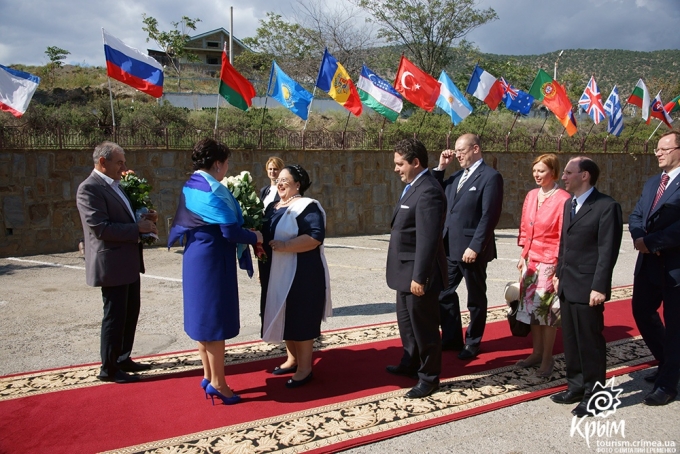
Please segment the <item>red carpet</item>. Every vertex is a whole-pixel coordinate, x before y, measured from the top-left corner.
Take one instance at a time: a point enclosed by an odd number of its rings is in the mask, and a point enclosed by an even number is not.
[[[155,365],[148,379],[128,385],[102,384],[94,379],[98,366],[88,366],[0,378],[0,453],[38,452],[65,453],[116,450],[124,452],[150,451],[163,446],[199,446],[205,442],[222,450],[271,444],[271,452],[294,445],[298,451],[334,451],[503,407],[549,394],[564,384],[562,359],[551,381],[533,378],[528,371],[514,367],[514,362],[530,353],[531,339],[511,337],[502,310],[491,310],[481,353],[475,360],[465,363],[455,358],[456,352],[444,352],[442,390],[433,396],[447,404],[434,408],[429,399],[423,399],[423,409],[410,400],[408,414],[391,407],[401,405],[403,392],[415,384],[413,380],[386,374],[384,367],[399,362],[401,348],[396,327],[390,324],[328,332],[321,337],[322,349],[315,353],[314,380],[302,388],[291,390],[283,386],[289,376],[276,376],[266,373],[280,363],[282,350],[258,342],[227,347],[227,382],[245,400],[236,406],[211,405],[198,385],[203,375],[195,351],[146,358]],[[638,335],[631,313],[629,299],[607,303],[605,314],[607,340],[630,350],[627,361],[609,364],[610,373],[620,374],[646,366],[650,358],[642,341],[630,339]],[[508,374],[522,383],[521,389],[490,390],[476,387],[475,382],[484,377],[486,387],[496,377],[501,388],[509,382]],[[380,424],[376,423],[376,413],[383,417],[389,412],[395,413]],[[559,334],[554,352],[562,353],[561,340]],[[355,410],[371,407],[371,411]],[[452,410],[440,410],[448,405]]]

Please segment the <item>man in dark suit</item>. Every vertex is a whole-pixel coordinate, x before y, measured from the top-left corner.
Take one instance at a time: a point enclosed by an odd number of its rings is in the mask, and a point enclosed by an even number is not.
[[[461,350],[457,358],[471,359],[477,356],[485,327],[487,314],[486,277],[487,263],[496,258],[494,230],[500,218],[503,195],[503,179],[498,172],[484,163],[479,136],[465,133],[456,140],[455,150],[444,150],[441,154],[438,167],[432,173],[445,190],[447,201],[446,219],[443,233],[448,265],[448,276],[446,288],[439,296],[442,337],[443,350]],[[457,288],[464,277],[468,294],[467,306],[470,312],[470,321],[463,345],[461,315]],[[455,157],[462,168],[444,181],[444,171]]]
[[[604,302],[610,298],[612,273],[618,257],[622,234],[622,214],[620,205],[612,198],[600,192],[594,187],[599,177],[599,169],[595,162],[586,157],[578,157],[570,160],[564,169],[563,178],[566,190],[573,194],[573,198],[565,201],[563,226],[561,236],[556,274],[553,280],[560,302],[565,364],[566,362],[567,391],[551,396],[554,402],[562,404],[579,403],[571,412],[576,416],[581,417],[597,413],[597,408],[588,409],[588,403],[596,383],[605,384],[606,372],[606,342],[603,335],[604,325]]]
[[[417,139],[408,139],[397,143],[394,154],[395,170],[406,185],[393,215],[386,268],[386,278],[388,286],[397,291],[396,300],[397,320],[404,351],[399,365],[387,367],[387,371],[393,374],[419,378],[418,384],[406,393],[407,398],[426,397],[438,389],[441,366],[441,339],[439,333],[438,295],[442,288],[445,277],[445,257],[442,239],[442,229],[444,221],[445,197],[441,187],[428,171],[428,156],[425,146]]]
[[[644,378],[654,384],[654,390],[646,396],[643,403],[654,406],[667,404],[677,396],[677,387],[680,376],[680,177],[680,133],[672,131],[662,135],[655,151],[662,173],[649,179],[644,186],[641,197],[629,218],[629,229],[636,249],[639,253],[635,268],[632,307],[635,320],[643,339],[659,364],[657,371]],[[664,322],[661,321],[658,310],[663,300]]]
[[[80,185],[77,192],[77,204],[84,232],[84,247],[87,285],[101,287],[104,312],[101,331],[101,348],[102,365],[98,379],[122,383],[137,381],[139,377],[125,373],[149,369],[150,365],[133,362],[131,354],[140,307],[140,272],[144,272],[140,233],[156,233],[157,213],[151,212],[137,223],[129,201],[118,184],[126,167],[124,150],[116,143],[104,142],[95,148],[93,155],[94,171]]]

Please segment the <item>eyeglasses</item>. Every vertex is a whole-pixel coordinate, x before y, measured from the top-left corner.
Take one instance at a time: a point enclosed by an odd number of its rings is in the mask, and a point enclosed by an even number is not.
[[[462,155],[467,153],[473,148],[471,147],[467,148],[469,149],[455,149],[454,152],[455,155]]]
[[[574,172],[568,171],[564,170],[566,171],[563,171],[563,175],[569,176],[573,174],[578,174],[584,172],[582,171]]]
[[[670,152],[676,149],[680,148],[680,147],[675,146],[677,147],[669,148],[657,148],[653,150],[654,154],[656,154],[659,152],[661,152],[663,154],[670,154]]]
[[[285,184],[283,185],[290,183],[290,180],[289,180],[285,178],[280,178],[282,179],[278,179],[274,180],[275,184]]]

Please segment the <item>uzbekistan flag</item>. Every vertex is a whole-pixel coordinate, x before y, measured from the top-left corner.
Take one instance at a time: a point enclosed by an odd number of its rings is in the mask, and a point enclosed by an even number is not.
[[[672,128],[671,124],[673,120],[665,109],[660,97],[661,90],[651,102],[650,116],[646,123],[649,124],[652,117],[656,118],[662,121],[670,128]]]
[[[640,108],[642,113],[642,118],[645,120],[649,120],[650,98],[649,92],[642,79],[639,79],[634,89],[627,102],[636,106]]]
[[[0,110],[6,111],[18,118],[24,114],[40,82],[40,78],[29,73],[13,69],[0,65]]]
[[[232,66],[227,55],[226,45],[225,41],[222,57],[222,64],[220,76],[219,94],[223,96],[227,101],[231,105],[245,111],[252,105],[252,98],[256,97],[256,92],[251,83]]]
[[[362,106],[360,97],[348,73],[342,65],[325,49],[318,75],[316,86],[322,90],[327,92],[334,100],[358,117],[362,112]]]
[[[230,227],[236,226],[240,229],[244,222],[240,205],[227,188],[205,171],[197,171],[191,176],[182,189],[179,204],[169,233],[168,244],[169,249],[177,240],[182,245],[186,233],[195,228],[210,225],[219,225],[224,237],[229,238],[228,231]],[[253,273],[252,260],[247,246],[239,244],[237,250],[240,268],[247,270],[251,277]]]
[[[118,39],[109,34],[102,28],[102,32],[107,66],[107,75],[112,78],[157,98],[162,97],[164,77],[162,65],[158,61],[134,48],[128,46]]]
[[[477,65],[476,65],[468,85],[466,92],[472,95],[481,101],[483,101],[491,110],[495,110],[503,98],[504,94],[501,84],[496,78]]]
[[[472,107],[460,91],[443,70],[439,77],[440,93],[436,105],[449,114],[454,125],[457,125],[465,119],[473,111]]]
[[[363,64],[360,77],[357,86],[359,96],[364,105],[372,109],[392,122],[396,121],[403,107],[403,102],[400,94],[388,83],[379,77],[372,71]]]

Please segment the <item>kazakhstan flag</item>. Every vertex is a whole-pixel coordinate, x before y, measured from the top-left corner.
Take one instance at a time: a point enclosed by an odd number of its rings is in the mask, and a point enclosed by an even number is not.
[[[273,61],[268,88],[268,95],[274,98],[282,105],[304,120],[307,120],[309,107],[312,100],[312,95],[299,84],[282,71],[275,61]]]

